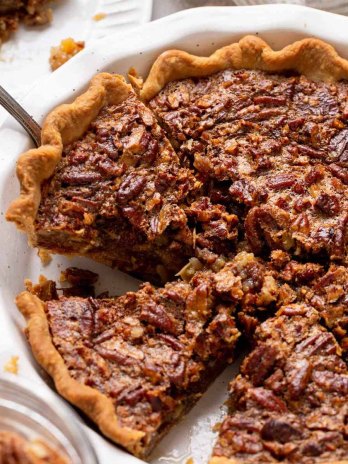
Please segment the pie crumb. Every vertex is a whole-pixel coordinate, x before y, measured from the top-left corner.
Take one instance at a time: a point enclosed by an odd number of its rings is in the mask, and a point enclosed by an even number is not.
[[[104,19],[108,15],[105,13],[102,12],[95,14],[92,19],[95,21],[100,21]]]
[[[51,49],[50,58],[49,60],[52,71],[56,70],[85,47],[85,43],[82,41],[76,41],[72,38],[67,38],[62,40],[59,46],[53,47]]]
[[[49,264],[52,260],[52,258],[49,252],[46,250],[40,248],[38,252],[38,255],[40,259],[42,264],[45,266]]]
[[[222,424],[223,423],[219,422],[215,424],[212,428],[213,431],[215,432],[219,432],[220,429]]]
[[[30,279],[26,279],[25,278],[24,283],[26,290],[30,292],[31,294],[34,286],[31,280]]]
[[[4,366],[4,371],[10,373],[18,375],[18,370],[19,369],[18,364],[19,360],[19,356],[12,356],[9,360]]]

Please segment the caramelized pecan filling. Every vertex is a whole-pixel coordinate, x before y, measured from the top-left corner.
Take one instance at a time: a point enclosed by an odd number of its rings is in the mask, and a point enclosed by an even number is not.
[[[273,315],[278,308],[296,302],[310,302],[319,312],[303,310],[306,306],[298,304],[286,308],[301,308],[300,320],[306,319],[318,329],[319,314],[341,340],[343,349],[346,344],[346,268],[334,265],[328,270],[316,263],[298,263],[283,251],[272,252],[272,261],[266,262],[250,253],[241,252],[218,272],[193,269],[194,275],[191,279],[189,265],[182,276],[188,280],[173,282],[158,290],[145,283],[138,292],[130,292],[118,298],[82,298],[71,295],[85,295],[97,278],[93,273],[70,268],[64,273],[65,280],[73,285],[72,289],[63,289],[64,296],[59,297],[52,281],[47,281],[30,289],[46,302],[46,310],[53,342],[68,368],[70,375],[81,383],[97,389],[112,400],[121,425],[146,432],[145,446],[149,451],[163,432],[194,403],[195,399],[234,355],[236,343],[240,335],[235,318],[243,334],[252,341],[267,329],[271,334],[272,321],[261,323],[268,317]],[[292,321],[290,312],[279,327],[279,332],[286,331]],[[281,355],[286,357],[291,348],[286,347]],[[257,371],[255,362],[255,376],[261,376]],[[301,356],[308,357],[305,350]]]
[[[214,277],[218,289],[225,299],[236,305],[237,320],[244,335],[252,342],[254,332],[261,322],[273,315],[281,306],[293,303],[305,303],[310,305],[318,311],[324,326],[335,334],[346,359],[348,348],[348,268],[332,263],[328,269],[323,265],[311,262],[303,263],[293,260],[289,254],[280,250],[272,251],[270,262],[256,257],[251,253],[241,252],[232,260],[227,263]]]
[[[188,79],[170,83],[150,102],[150,107],[174,142],[181,161],[195,168],[197,177],[207,186],[208,195],[214,203],[225,205],[229,211],[235,212],[237,206],[244,219],[244,231],[253,252],[260,254],[267,248],[288,250],[299,256],[311,256],[347,262],[347,218],[348,214],[347,191],[344,184],[348,184],[348,125],[347,86],[345,82],[330,84],[311,81],[302,76],[287,76],[247,70],[226,70],[206,78]]]
[[[319,314],[312,308],[305,305],[289,305],[281,308],[277,316],[264,322],[256,331],[254,349],[243,362],[240,375],[230,384],[230,412],[221,426],[218,440],[214,449],[213,456],[223,456],[233,458],[235,462],[247,463],[276,462],[310,464],[337,461],[345,459],[348,453],[347,417],[348,373],[346,364],[341,357],[341,352],[332,334],[327,332],[319,323]]]

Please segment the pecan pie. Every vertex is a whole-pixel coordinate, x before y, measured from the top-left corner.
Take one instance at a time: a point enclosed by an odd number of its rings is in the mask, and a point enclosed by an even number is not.
[[[233,360],[235,346],[240,333],[235,324],[233,304],[225,305],[214,281],[212,272],[197,272],[189,284],[182,281],[170,283],[157,290],[149,284],[143,284],[138,292],[130,292],[118,298],[90,298],[58,296],[53,282],[48,281],[31,288],[35,295],[26,291],[17,297],[18,307],[28,320],[27,335],[35,356],[38,361],[54,379],[58,392],[84,411],[99,427],[103,433],[138,456],[146,455],[170,426],[174,423],[191,407],[208,385],[228,362]]]
[[[240,375],[230,384],[230,411],[220,428],[219,437],[214,449],[211,464],[264,463],[276,462],[309,464],[335,462],[345,462],[348,455],[347,417],[348,373],[347,366],[341,357],[341,351],[332,334],[328,332],[320,325],[318,313],[311,307],[304,305],[290,305],[282,307],[277,316],[264,322],[256,331],[254,349],[243,362]]]
[[[344,267],[334,265],[326,272],[323,266],[313,263],[299,263],[292,260],[284,251],[273,252],[272,262],[266,262],[250,253],[241,252],[218,272],[200,270],[196,259],[180,273],[185,280],[169,283],[164,287],[156,290],[149,284],[144,284],[137,293],[130,292],[119,298],[94,297],[93,285],[98,277],[92,272],[69,268],[63,274],[63,280],[73,285],[63,289],[64,295],[59,297],[54,282],[42,280],[41,284],[36,286],[29,285],[29,290],[18,297],[18,307],[28,320],[27,334],[37,360],[53,378],[60,393],[87,413],[99,426],[102,432],[138,455],[146,455],[169,427],[192,405],[198,396],[234,355],[236,342],[242,332],[251,342],[265,327],[264,320],[273,315],[279,307],[307,308],[302,302],[312,303],[318,310],[311,309],[310,314],[315,314],[315,322],[321,316],[326,325],[342,340],[342,345],[347,350],[345,290],[347,283]],[[98,415],[101,407],[115,412],[120,427],[143,432],[142,439],[132,441],[133,434],[127,435],[108,427]],[[92,409],[86,403],[86,395],[93,393],[82,386],[94,388],[93,396],[100,399]],[[305,310],[300,319],[308,317]],[[288,303],[301,302],[295,306]],[[52,369],[53,361],[58,365]],[[111,402],[105,402],[105,395]]]
[[[288,255],[279,251],[273,253],[274,259],[272,265],[274,278],[277,283],[278,291],[278,306],[292,302],[304,302],[314,307],[319,313],[323,323],[336,337],[345,356],[347,356],[348,344],[348,301],[347,297],[348,285],[348,271],[347,267],[335,264],[331,264],[327,270],[325,266],[314,263],[300,263],[290,259]],[[282,262],[280,263],[279,255],[281,255]],[[276,274],[274,274],[275,266],[277,267]]]
[[[30,441],[16,433],[7,431],[0,431],[0,460],[1,464],[70,464],[70,461],[59,452],[48,445],[47,443],[40,439]]]
[[[129,76],[134,90],[119,76],[97,75],[86,92],[71,104],[58,107],[46,118],[42,133],[42,146],[21,156],[17,169],[22,195],[8,209],[7,218],[28,234],[30,243],[47,252],[87,256],[155,283],[172,279],[178,271],[183,280],[174,281],[159,289],[144,283],[138,292],[115,298],[87,298],[94,276],[87,276],[87,284],[58,297],[53,283],[46,283],[18,296],[17,304],[28,321],[27,333],[36,358],[54,379],[59,392],[93,419],[106,435],[140,457],[146,455],[169,426],[179,418],[232,356],[239,334],[257,346],[243,364],[241,376],[232,383],[231,410],[222,427],[212,462],[227,463],[296,462],[306,464],[347,462],[347,373],[341,351],[346,357],[348,345],[348,268],[348,62],[338,56],[332,47],[316,39],[305,39],[275,52],[258,37],[246,37],[239,42],[223,48],[204,58],[176,50],[164,52],[155,62],[145,83],[133,73]],[[70,269],[67,280],[77,277]]]
[[[52,16],[52,11],[47,7],[51,0],[2,0],[0,4],[0,43],[6,40],[11,33],[17,30],[19,23],[23,22],[28,25],[42,25],[51,22]]]

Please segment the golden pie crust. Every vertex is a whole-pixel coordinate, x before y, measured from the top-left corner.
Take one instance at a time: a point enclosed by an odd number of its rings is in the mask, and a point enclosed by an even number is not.
[[[148,101],[163,89],[170,81],[183,79],[191,77],[204,77],[226,69],[249,69],[273,72],[280,72],[288,70],[296,71],[310,79],[319,81],[332,82],[348,78],[348,61],[340,57],[332,46],[321,40],[313,38],[304,39],[293,43],[278,51],[274,51],[267,43],[258,37],[249,35],[237,42],[219,49],[208,57],[196,56],[180,50],[170,50],[161,54],[152,65],[150,72],[144,83],[134,76],[129,75],[133,85],[138,88],[139,94],[143,100]]]

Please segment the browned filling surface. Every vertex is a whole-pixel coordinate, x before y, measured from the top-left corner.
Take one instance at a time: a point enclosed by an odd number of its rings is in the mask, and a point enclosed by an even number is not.
[[[70,375],[80,383],[94,388],[108,397],[113,402],[119,425],[145,432],[143,447],[148,452],[168,426],[174,423],[195,401],[225,365],[233,360],[235,346],[240,334],[235,324],[233,304],[226,306],[216,289],[212,273],[200,271],[188,284],[181,281],[169,284],[157,290],[149,284],[143,284],[138,292],[130,292],[118,298],[89,298],[57,296],[51,281],[39,287],[41,298],[49,298],[45,306],[53,343],[64,360]]]
[[[322,374],[314,375],[313,386],[307,392],[317,418],[322,418],[323,433],[307,425],[299,397],[294,398],[286,413],[277,409],[278,400],[263,391],[270,388],[268,378],[275,379],[276,393],[282,397],[288,385],[287,375],[299,385],[315,370],[329,369],[331,373],[322,375],[322,379],[336,379],[337,369],[345,366],[340,349],[333,334],[337,336],[343,350],[347,351],[347,269],[334,263],[328,269],[317,263],[300,263],[282,250],[272,252],[271,260],[267,262],[247,252],[240,252],[217,272],[200,269],[199,261],[194,258],[182,272],[183,279],[157,289],[149,284],[143,284],[138,292],[130,292],[118,298],[94,297],[93,287],[98,275],[69,267],[61,278],[73,286],[62,289],[64,296],[59,296],[53,281],[43,281],[30,289],[44,301],[53,343],[60,354],[74,379],[99,391],[112,400],[120,425],[145,432],[144,447],[147,454],[167,429],[187,411],[224,366],[234,358],[237,341],[242,333],[256,348],[244,361],[240,377],[232,383],[231,400],[237,411],[225,420],[215,451],[216,455],[237,456],[243,462],[272,462],[277,459],[308,464],[325,461],[327,456],[340,458],[347,453],[346,444],[341,448],[342,429],[340,419],[327,425],[326,415],[332,416],[334,409],[326,410],[326,391],[332,407],[340,409],[348,394],[345,383],[348,378],[344,371],[338,403],[329,388],[324,386],[319,395],[314,389]],[[262,445],[261,428],[268,421],[282,431],[287,420],[301,430],[301,444],[284,446],[293,439],[291,434],[287,442]],[[242,399],[237,405],[241,387],[247,399],[251,387],[256,389],[256,402],[275,410],[260,412],[251,401]],[[305,373],[290,370],[303,362],[312,363]],[[322,343],[334,357],[327,360],[321,351]],[[331,438],[339,436],[332,449],[324,443]],[[311,443],[317,439],[321,441],[318,449],[311,451]],[[318,409],[318,398],[325,400],[325,405]],[[253,419],[257,422],[250,429],[248,421]],[[279,411],[285,414],[276,422]],[[310,460],[319,455],[323,461]],[[280,307],[281,316],[273,316]],[[235,416],[239,425],[235,431]]]
[[[118,298],[86,297],[92,293],[97,276],[91,272],[68,268],[63,278],[74,287],[63,289],[64,295],[59,297],[52,282],[48,281],[31,289],[46,303],[46,311],[53,343],[63,358],[73,378],[85,385],[91,386],[112,399],[120,425],[147,432],[143,445],[149,451],[169,425],[173,424],[195,401],[217,374],[234,356],[236,343],[241,332],[253,343],[268,322],[261,323],[285,304],[300,302],[311,303],[319,312],[312,311],[317,322],[320,315],[324,323],[341,338],[342,345],[346,350],[346,267],[333,265],[327,270],[317,263],[300,263],[292,260],[286,252],[279,251],[272,253],[272,261],[266,262],[250,253],[241,252],[218,272],[199,270],[195,260],[181,274],[187,280],[168,283],[164,288],[156,289],[149,284],[143,284],[138,292],[130,292]],[[285,328],[293,319],[284,317],[281,328]],[[312,320],[305,310],[300,319]],[[288,357],[285,349],[283,356]]]
[[[197,177],[206,185],[212,201],[226,206],[232,212],[239,205],[241,218],[244,218],[244,230],[252,251],[259,254],[268,248],[290,250],[293,254],[304,257],[313,256],[347,262],[347,194],[343,184],[348,184],[347,117],[347,83],[328,84],[310,81],[304,77],[269,74],[259,71],[237,70],[227,70],[206,78],[188,79],[170,83],[150,102],[150,106],[171,138],[181,159],[195,169]]]
[[[11,33],[17,30],[19,23],[22,22],[29,26],[42,25],[50,22],[52,18],[52,13],[48,6],[51,0],[2,0],[0,4],[0,43],[8,38]]]
[[[348,458],[347,413],[348,375],[346,363],[342,361],[339,348],[332,334],[327,332],[320,324],[318,314],[313,308],[305,305],[289,305],[282,308],[279,315],[266,321],[257,329],[254,349],[243,362],[240,375],[230,384],[230,413],[221,425],[219,437],[213,452],[213,456],[225,456],[243,464],[276,462],[310,464],[337,461]]]
[[[0,431],[0,460],[1,464],[70,464],[70,461],[60,453],[52,448],[41,439],[30,441],[18,434],[13,432],[4,431]]]
[[[145,278],[155,276],[158,270],[166,278],[171,271],[177,272],[192,253],[193,236],[188,227],[184,206],[187,196],[196,190],[196,181],[189,169],[180,169],[177,157],[151,113],[132,95],[120,105],[104,108],[82,139],[66,147],[62,159],[53,178],[43,186],[43,196],[37,218],[38,245],[63,252],[96,253],[100,258],[129,272],[134,271]],[[162,269],[156,269],[160,264]]]

